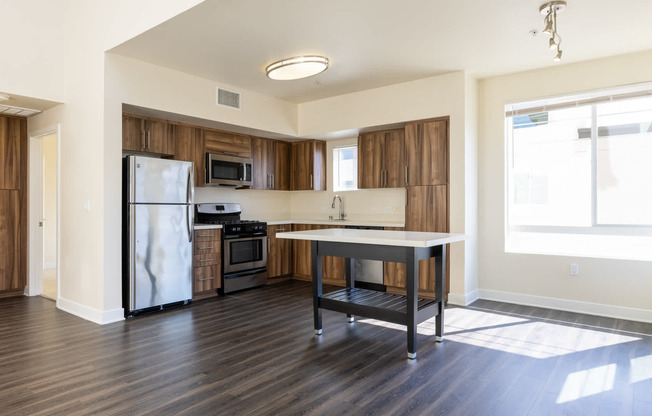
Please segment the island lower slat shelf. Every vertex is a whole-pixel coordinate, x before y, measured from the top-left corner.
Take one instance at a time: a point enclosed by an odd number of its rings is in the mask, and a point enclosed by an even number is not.
[[[356,288],[346,288],[322,295],[318,300],[320,308],[389,322],[406,326],[408,322],[407,307],[407,296]],[[417,324],[438,315],[437,299],[417,298]]]

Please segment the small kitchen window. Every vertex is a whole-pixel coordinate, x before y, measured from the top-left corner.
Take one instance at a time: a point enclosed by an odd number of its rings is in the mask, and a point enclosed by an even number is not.
[[[357,154],[357,145],[351,146],[339,147],[333,148],[333,190],[338,191],[357,190],[357,169],[358,165]]]

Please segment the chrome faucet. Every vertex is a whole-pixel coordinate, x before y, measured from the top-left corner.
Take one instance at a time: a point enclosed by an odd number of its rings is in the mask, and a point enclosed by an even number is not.
[[[343,203],[341,198],[339,195],[335,195],[332,202],[332,207],[334,210],[335,206],[335,202],[337,198],[339,201],[339,214],[338,218],[339,220],[343,220],[345,216],[345,215],[343,212]]]

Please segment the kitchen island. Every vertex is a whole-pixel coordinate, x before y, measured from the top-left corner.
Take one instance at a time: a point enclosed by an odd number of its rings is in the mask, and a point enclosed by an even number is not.
[[[322,335],[321,309],[326,309],[346,313],[349,321],[353,322],[353,314],[407,326],[407,356],[411,359],[416,358],[416,346],[417,324],[435,316],[435,339],[441,342],[443,334],[446,248],[446,244],[465,240],[462,234],[396,231],[344,229],[322,229],[305,231],[278,233],[276,237],[311,241],[314,326],[316,335]],[[356,288],[351,275],[351,265],[354,258],[406,263],[406,296]],[[333,256],[345,258],[345,272],[346,288],[325,294],[322,291],[322,256]],[[419,260],[435,257],[435,299],[418,298],[418,272]]]

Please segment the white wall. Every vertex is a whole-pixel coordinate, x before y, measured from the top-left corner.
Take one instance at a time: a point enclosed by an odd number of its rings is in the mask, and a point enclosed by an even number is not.
[[[32,27],[37,33],[38,40],[61,36],[62,44],[58,45],[65,64],[65,77],[61,88],[65,104],[28,119],[29,131],[36,131],[61,123],[60,150],[61,172],[60,289],[58,307],[95,322],[104,323],[122,319],[120,248],[121,217],[119,207],[121,183],[120,173],[121,105],[105,105],[105,98],[113,93],[105,84],[105,47],[142,31],[197,3],[197,0],[135,1],[124,0],[114,1],[90,2],[79,0],[69,0],[58,4],[59,9],[52,16],[63,18],[57,33],[51,34],[49,28]],[[30,5],[47,9],[50,2],[42,0]],[[19,20],[29,21],[31,15],[24,9]],[[134,16],[126,19],[119,14],[126,9]],[[13,74],[20,79],[32,81],[23,74]],[[26,50],[38,45],[22,44]],[[91,209],[87,211],[84,207],[87,203]],[[36,56],[32,49],[29,56]]]
[[[467,161],[467,157],[473,157],[477,141],[474,132],[467,134],[467,128],[473,129],[476,117],[474,105],[466,106],[467,90],[472,97],[476,84],[461,71],[443,75],[301,104],[299,106],[299,134],[303,136],[316,136],[327,133],[450,115],[450,232],[467,233],[467,242],[452,244],[448,259],[451,263],[451,302],[465,304],[474,300],[477,278],[475,274],[476,251],[475,209],[466,209],[466,198],[471,197],[471,204],[475,203],[473,195],[477,194],[475,174],[474,160]]]
[[[63,56],[65,0],[0,0],[0,8],[2,19],[2,32],[4,36],[0,58],[0,91],[11,94],[59,102],[62,102],[64,97],[64,61]]]
[[[648,262],[526,254],[505,253],[505,160],[504,107],[506,103],[641,82],[652,81],[652,51],[575,64],[563,65],[547,69],[520,73],[481,80],[479,87],[480,125],[479,163],[479,274],[480,297],[486,298],[643,320],[652,321],[652,263]],[[581,276],[569,277],[570,262],[579,264]]]

